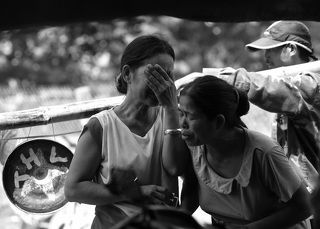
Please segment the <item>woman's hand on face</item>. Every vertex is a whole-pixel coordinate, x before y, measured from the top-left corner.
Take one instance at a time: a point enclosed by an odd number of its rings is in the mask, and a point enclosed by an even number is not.
[[[155,94],[160,104],[161,105],[165,107],[172,108],[176,108],[177,106],[177,99],[176,88],[173,79],[173,77],[163,69],[160,65],[156,64],[154,65],[148,64],[146,68],[145,73],[147,76],[146,80],[147,84],[150,88]]]

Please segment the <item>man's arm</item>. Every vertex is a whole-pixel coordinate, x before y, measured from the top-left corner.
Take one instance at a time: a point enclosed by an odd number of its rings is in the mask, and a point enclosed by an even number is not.
[[[282,113],[289,115],[296,115],[303,114],[303,112],[311,107],[320,108],[320,93],[319,91],[320,79],[318,75],[313,73],[301,73],[294,76],[275,76],[252,72],[248,72],[244,69],[233,70],[230,68],[221,71],[218,77],[224,80],[238,88],[247,92],[250,102],[269,112]]]

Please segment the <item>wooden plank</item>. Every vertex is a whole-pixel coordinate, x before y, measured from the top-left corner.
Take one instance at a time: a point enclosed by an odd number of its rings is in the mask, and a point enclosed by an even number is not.
[[[2,113],[0,113],[0,130],[20,128],[59,122],[78,119],[87,118],[94,114],[119,104],[124,100],[124,96],[113,97],[79,102],[61,105],[42,107],[34,109]],[[274,75],[278,76],[287,75],[292,75],[297,74],[302,71],[316,72],[320,72],[320,60],[318,61],[278,68],[257,72],[264,75]],[[175,84],[177,88],[193,80],[194,78],[203,76],[204,74],[211,74],[215,75],[221,69],[215,68],[204,68],[204,73],[192,73],[182,78],[175,81]]]
[[[90,117],[90,116],[103,110],[108,109],[118,104],[120,104],[124,97],[125,96],[118,96],[116,97],[105,98],[103,99],[91,100],[73,103],[53,106],[41,107],[34,109],[25,110],[10,112],[0,113],[0,130],[8,129],[12,129],[33,126],[42,125],[59,122]]]

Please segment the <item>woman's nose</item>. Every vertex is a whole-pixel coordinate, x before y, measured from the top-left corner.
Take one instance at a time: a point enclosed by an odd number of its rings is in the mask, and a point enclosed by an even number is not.
[[[181,116],[183,117],[180,117],[179,122],[180,120],[180,127],[186,129],[188,126],[187,121],[185,116]]]

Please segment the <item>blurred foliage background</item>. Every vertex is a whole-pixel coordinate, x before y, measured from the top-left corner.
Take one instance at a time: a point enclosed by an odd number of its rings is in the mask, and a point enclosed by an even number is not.
[[[243,67],[250,71],[257,71],[265,69],[262,52],[250,53],[245,50],[244,45],[258,38],[271,22],[225,23],[204,22],[192,21],[170,17],[150,17],[144,16],[128,19],[120,19],[104,23],[100,22],[71,24],[59,27],[39,28],[28,28],[10,31],[4,31],[0,33],[0,97],[3,98],[22,90],[26,93],[33,94],[37,88],[43,88],[49,94],[48,87],[69,88],[76,88],[85,85],[91,88],[90,92],[94,96],[101,93],[106,93],[105,96],[111,96],[116,94],[114,87],[114,77],[118,73],[121,54],[126,45],[135,37],[139,35],[156,33],[161,34],[173,45],[176,53],[175,73],[176,79],[195,71],[202,71],[202,67],[221,67],[230,66],[236,68]],[[317,22],[305,22],[310,28],[313,38],[314,48],[317,54],[320,50],[319,44],[320,36],[319,32],[320,26]],[[10,107],[6,109],[2,106],[2,110],[12,110],[28,108],[29,107]],[[108,85],[108,94],[103,87],[100,92],[97,86]],[[62,92],[59,96],[63,96],[66,92]]]

